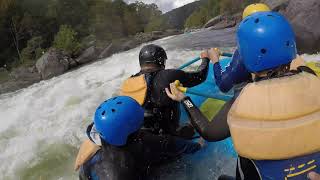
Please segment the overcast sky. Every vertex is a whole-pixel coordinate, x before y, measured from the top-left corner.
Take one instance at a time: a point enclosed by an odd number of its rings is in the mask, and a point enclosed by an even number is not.
[[[197,0],[138,0],[139,1],[141,1],[148,4],[154,3],[158,5],[159,9],[164,13],[169,11],[178,7],[180,7],[186,4],[196,1]],[[124,0],[127,2],[131,3],[136,1],[138,1],[136,0]]]

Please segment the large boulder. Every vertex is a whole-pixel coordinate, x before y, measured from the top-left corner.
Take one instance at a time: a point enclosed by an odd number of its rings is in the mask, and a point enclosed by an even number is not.
[[[182,33],[183,32],[177,29],[167,29],[166,31],[165,29],[165,34],[168,35],[177,35]]]
[[[138,41],[140,43],[142,43],[147,42],[152,40],[152,34],[150,33],[139,33],[135,35],[134,39]]]
[[[69,67],[68,58],[69,57],[64,56],[63,53],[55,49],[51,49],[43,55],[40,59],[38,59],[36,63],[36,67],[42,79],[48,79],[62,74],[67,71]]]
[[[297,44],[299,53],[315,53],[320,51],[320,25],[319,21],[320,17],[320,0],[303,0],[305,1],[297,0],[290,0],[287,7],[283,10],[279,11],[286,16],[291,23],[294,29],[296,36]]]
[[[153,31],[151,32],[152,40],[155,40],[163,37],[164,36],[164,32],[160,31]]]
[[[203,27],[204,28],[210,28],[208,29],[214,30],[228,28],[236,26],[237,24],[241,22],[242,17],[242,13],[236,13],[238,14],[230,15],[221,15],[217,16],[214,18],[208,21]]]
[[[99,55],[98,57],[99,59],[109,57],[111,54],[112,56],[112,49],[113,43],[111,43],[107,45],[102,51]]]
[[[76,59],[75,60],[76,62],[80,64],[84,64],[94,60],[96,60],[97,56],[98,56],[96,48],[93,46],[92,46],[88,48]]]
[[[209,20],[209,21],[202,27],[205,28],[211,27],[222,21],[223,17],[223,15],[219,15]]]

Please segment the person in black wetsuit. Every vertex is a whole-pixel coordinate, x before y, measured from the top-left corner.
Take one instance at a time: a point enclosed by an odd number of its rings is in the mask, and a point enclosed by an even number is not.
[[[188,141],[177,137],[166,135],[161,136],[152,134],[151,132],[140,129],[143,124],[144,109],[132,98],[124,96],[120,96],[108,100],[101,104],[97,109],[95,114],[94,123],[89,126],[87,130],[87,135],[90,140],[86,140],[81,147],[77,157],[75,169],[80,169],[79,176],[81,180],[141,180],[147,177],[153,166],[173,160],[182,155],[196,152],[201,148],[200,144],[193,142],[184,143]]]
[[[140,52],[139,59],[141,70],[140,72],[134,75],[126,81],[122,87],[122,95],[130,96],[137,100],[145,109],[145,119],[144,128],[151,130],[154,134],[169,134],[186,138],[188,139],[192,137],[194,133],[193,128],[189,125],[179,127],[180,112],[178,103],[170,99],[165,92],[165,88],[168,87],[171,82],[178,79],[186,87],[193,87],[205,81],[208,72],[209,60],[207,57],[203,57],[202,63],[196,72],[185,72],[181,70],[171,69],[165,69],[165,65],[167,58],[165,50],[161,47],[156,45],[151,44],[143,47]],[[145,87],[140,86],[141,82]],[[141,81],[141,77],[144,79]],[[137,87],[135,91],[135,86]]]
[[[229,123],[233,123],[231,118],[238,117],[237,123],[242,119],[245,119],[243,114],[235,116],[236,109],[239,104],[246,104],[247,100],[245,97],[249,97],[257,101],[250,106],[257,106],[262,107],[267,103],[254,98],[258,96],[246,93],[248,88],[253,89],[262,97],[266,94],[259,94],[262,87],[267,87],[268,90],[280,93],[281,90],[269,88],[284,82],[283,79],[297,83],[305,81],[306,84],[319,83],[314,72],[309,67],[301,66],[294,70],[290,70],[290,64],[296,57],[296,49],[294,33],[290,25],[282,15],[273,12],[258,13],[249,17],[240,24],[237,34],[240,55],[244,58],[244,64],[253,77],[253,83],[248,82],[244,87],[242,91],[236,92],[234,98],[226,104],[214,118],[213,120],[209,121],[194,104],[191,99],[180,92],[174,83],[170,84],[170,90],[166,89],[167,95],[172,99],[181,102],[189,115],[192,124],[200,135],[206,140],[211,141],[218,141],[223,140],[231,136]],[[266,159],[260,159],[256,160],[239,156],[237,165],[236,180],[262,180],[270,178],[273,179],[285,179],[286,174],[288,177],[299,176],[306,180],[308,170],[298,173],[294,173],[290,174],[291,170],[286,171],[285,169],[304,158],[319,158],[319,153],[308,155],[302,153],[303,157],[294,157],[291,159],[275,159],[276,161],[258,161]],[[297,98],[295,93],[289,96],[282,94],[282,98],[276,104],[286,104],[288,114],[292,113],[288,103],[290,99]],[[303,99],[312,96],[318,96],[314,94],[310,95],[308,92],[302,93],[300,91],[299,95],[305,97],[298,97]],[[270,167],[263,166],[272,164],[277,166],[274,171],[270,171]],[[233,179],[232,177],[224,176],[219,179]],[[228,114],[231,108],[233,108],[233,114]],[[214,56],[218,56],[218,52],[213,52]],[[317,88],[316,86],[309,89],[316,92],[313,88]],[[279,32],[286,32],[285,36]],[[301,119],[306,114],[301,114]],[[262,120],[268,117],[261,117]],[[284,163],[278,166],[277,163]],[[290,92],[290,87],[286,89]],[[275,100],[270,98],[268,101]],[[268,111],[275,113],[277,111]],[[271,112],[270,117],[274,115]],[[308,162],[314,162],[312,159]],[[236,105],[232,104],[237,101]],[[234,141],[236,137],[232,137]],[[272,97],[272,92],[271,95],[267,97]],[[313,98],[308,99],[313,101]],[[271,144],[275,143],[272,140]],[[287,158],[287,155],[282,156]],[[284,120],[280,118],[279,121]],[[235,124],[235,127],[239,124]],[[274,104],[275,102],[269,103]],[[241,134],[236,135],[241,136]]]

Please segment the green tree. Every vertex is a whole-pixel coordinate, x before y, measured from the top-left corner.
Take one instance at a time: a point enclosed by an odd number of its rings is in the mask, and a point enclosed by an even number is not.
[[[166,29],[167,29],[168,26],[166,18],[162,16],[158,17],[154,17],[153,20],[152,18],[146,27],[145,28],[145,32],[158,31],[162,31]]]
[[[114,37],[112,33],[113,29],[117,28],[115,27],[113,26],[118,26],[120,25],[118,24],[122,22],[112,21],[112,20],[117,18],[113,17],[112,4],[111,2],[107,2],[103,0],[92,0],[89,5],[89,19],[90,33],[94,34],[98,40],[103,41],[107,41],[113,39]],[[110,23],[112,22],[117,22],[115,23]]]
[[[133,6],[128,6],[125,10],[123,16],[123,17],[124,33],[126,36],[135,34],[141,30],[139,23],[138,16]]]
[[[35,37],[34,37],[27,42],[27,47],[24,48],[21,53],[22,58],[24,62],[28,62],[33,61],[39,58],[42,54],[44,50],[42,47],[43,42],[44,42],[41,36],[37,36]]]
[[[240,12],[248,5],[254,3],[259,2],[259,0],[208,0],[208,2],[204,5],[200,7],[200,9],[192,13],[188,18],[185,23],[185,27],[188,28],[197,28],[201,27],[208,21],[212,18],[220,14],[231,14],[235,13]]]
[[[58,49],[62,50],[72,55],[76,54],[77,52],[80,48],[80,44],[76,36],[77,36],[77,32],[73,30],[70,26],[66,25],[61,25],[60,28],[59,32],[56,35],[54,39],[53,46]]]
[[[203,26],[208,20],[209,19],[207,13],[208,15],[208,10],[204,7],[202,7],[202,8],[195,12],[191,15],[190,15],[186,21],[185,26],[187,28],[199,28]]]
[[[62,25],[69,25],[78,32],[82,35],[84,36],[88,35],[88,27],[87,29],[88,23],[88,22],[89,0],[50,0],[48,3],[48,8],[46,15],[47,17],[55,19],[57,24]]]
[[[160,17],[162,13],[159,9],[157,5],[153,3],[151,4],[145,4],[142,2],[138,2],[138,1],[134,3],[131,5],[135,7],[133,8],[136,9],[137,17],[138,15],[139,24],[144,27],[148,25],[152,20],[156,19],[156,17]]]

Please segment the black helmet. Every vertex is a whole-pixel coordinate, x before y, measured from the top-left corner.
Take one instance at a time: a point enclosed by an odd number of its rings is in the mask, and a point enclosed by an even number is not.
[[[165,50],[161,47],[153,44],[149,44],[151,45],[147,45],[142,48],[139,54],[139,58],[140,66],[144,65],[145,64],[155,64],[160,66],[163,67],[165,66],[165,64],[167,57]]]

